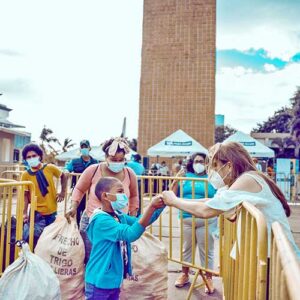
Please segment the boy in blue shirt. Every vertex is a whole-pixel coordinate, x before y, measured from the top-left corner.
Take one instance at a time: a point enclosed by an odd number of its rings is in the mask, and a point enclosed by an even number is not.
[[[138,217],[129,216],[119,211],[127,206],[128,200],[121,181],[115,178],[109,177],[105,177],[100,179],[95,188],[95,193],[102,208],[95,211],[91,218],[87,231],[88,237],[92,244],[92,249],[89,261],[86,267],[85,281],[86,287],[85,293],[86,299],[115,300],[119,299],[120,288],[124,278],[130,278],[133,276],[131,266],[131,250],[130,243],[138,239],[143,233],[146,227],[157,219],[165,206],[161,196],[154,197],[142,216]]]

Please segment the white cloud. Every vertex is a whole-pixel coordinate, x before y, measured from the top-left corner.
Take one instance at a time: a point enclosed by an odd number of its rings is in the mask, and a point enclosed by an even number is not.
[[[264,68],[266,72],[273,72],[277,70],[277,68],[272,64],[264,64]]]
[[[257,123],[264,121],[270,116],[272,116],[275,111],[283,106],[289,105],[289,100],[294,94],[299,83],[300,73],[300,62],[287,65],[284,69],[268,73],[245,73],[241,75],[236,73],[236,68],[227,68],[218,74],[216,78],[217,82],[216,99],[216,113],[225,114],[225,122],[236,128],[246,132],[250,132],[255,127]]]
[[[220,29],[217,36],[217,49],[236,49],[242,51],[246,51],[252,48],[257,50],[262,48],[266,50],[268,57],[272,58],[276,57],[288,62],[295,54],[299,52],[300,46],[300,41],[299,32],[281,28],[274,28],[271,23],[263,26],[257,26],[253,25],[249,28],[245,28],[242,32],[240,30],[226,31]]]
[[[250,74],[253,73],[253,69],[249,68],[246,68],[242,66],[238,66],[236,67],[232,67],[234,68],[228,67],[221,67],[221,73],[224,74],[228,74],[232,75],[232,74],[237,77],[238,77],[242,76],[246,74]]]
[[[11,120],[26,125],[27,130],[32,132],[33,139],[37,139],[44,124],[51,128],[60,139],[70,137],[76,142],[83,138],[88,138],[95,145],[110,137],[121,134],[123,117],[127,116],[127,134],[131,137],[137,137],[142,27],[143,1],[133,0],[130,5],[124,0],[105,1],[91,0],[87,2],[72,0],[41,1],[37,0],[19,1],[10,0],[1,2],[0,37],[0,90],[4,95],[0,97],[0,102],[14,109],[11,114]],[[9,55],[17,52],[20,55]]]
[[[253,48],[257,50],[262,48],[266,50],[270,58],[277,57],[287,61],[300,50],[300,26],[299,17],[300,1],[264,0],[241,1],[239,0],[228,0],[226,1],[217,1],[218,10],[217,19],[217,49],[235,49],[243,51]]]

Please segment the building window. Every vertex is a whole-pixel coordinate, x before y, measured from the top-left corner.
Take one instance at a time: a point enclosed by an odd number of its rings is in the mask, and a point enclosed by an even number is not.
[[[14,147],[18,149],[22,149],[26,144],[30,143],[30,138],[29,136],[25,136],[15,135],[14,146]]]
[[[13,162],[14,162],[18,163],[20,160],[20,151],[18,149],[14,149],[13,158]]]
[[[2,146],[2,161],[5,162],[10,162],[11,147],[11,143],[10,139],[6,138],[3,138],[2,143],[3,141]]]

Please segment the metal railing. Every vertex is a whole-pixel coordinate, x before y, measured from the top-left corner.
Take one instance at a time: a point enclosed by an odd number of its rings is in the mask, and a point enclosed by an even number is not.
[[[5,268],[18,257],[19,249],[16,244],[16,241],[23,239],[23,225],[24,197],[26,189],[30,191],[30,206],[31,208],[29,228],[29,246],[33,252],[34,230],[34,218],[36,206],[36,201],[34,185],[28,181],[19,182],[6,179],[0,179],[0,210],[1,214],[0,221],[1,219],[0,239],[0,276]]]
[[[268,247],[267,225],[263,214],[256,208],[247,202],[243,202],[242,206],[236,211],[237,218],[237,222],[231,222],[222,216],[221,222],[225,225],[220,235],[220,246],[221,276],[223,281],[224,293],[224,299],[235,300],[246,300],[251,299],[266,300],[267,278],[267,267],[268,263],[267,259]]]
[[[219,271],[210,269],[208,267],[208,255],[209,247],[214,246],[209,244],[209,232],[208,228],[213,224],[208,224],[208,220],[205,220],[205,232],[203,237],[204,241],[205,260],[204,264],[195,258],[196,254],[196,246],[197,242],[196,237],[196,218],[192,216],[192,232],[191,236],[192,242],[192,256],[191,261],[185,261],[184,256],[184,223],[183,212],[171,207],[169,207],[164,210],[164,215],[168,215],[167,222],[163,223],[166,218],[161,215],[158,220],[157,223],[149,227],[149,231],[157,236],[162,241],[168,245],[168,260],[196,270],[195,276],[188,292],[187,299],[191,298],[193,290],[205,285],[207,282],[206,274],[208,273],[214,276],[219,276]],[[190,182],[192,186],[192,199],[195,199],[197,183],[201,183],[204,187],[205,191],[205,197],[208,198],[208,182],[206,179],[192,178],[188,178],[184,177],[178,178],[162,176],[139,176],[140,183],[141,207],[141,214],[154,195],[170,188],[171,184],[175,178],[178,182],[178,187],[180,191],[179,195],[182,199],[184,196],[183,191],[183,187],[186,182]],[[200,275],[203,281],[201,284],[197,284],[197,280]],[[179,228],[175,226],[176,222],[176,218],[178,218]]]
[[[269,295],[271,300],[279,300],[283,299],[288,300],[294,300],[299,299],[300,270],[299,260],[293,250],[286,236],[282,227],[277,221],[272,224],[272,243],[270,265],[270,274],[269,278],[270,286],[270,290]]]
[[[219,226],[220,234],[219,249],[220,271],[208,268],[208,250],[210,246],[208,237],[210,224],[205,220],[205,232],[203,237],[205,241],[205,261],[202,265],[196,257],[197,248],[196,231],[196,218],[192,216],[192,261],[185,261],[183,256],[184,228],[184,222],[183,213],[172,207],[167,207],[156,223],[149,227],[149,231],[158,237],[161,241],[165,243],[168,250],[168,259],[183,266],[187,266],[196,270],[194,278],[187,295],[187,299],[190,299],[194,289],[206,284],[206,273],[222,277],[224,292],[224,299],[234,300],[265,299],[267,290],[268,245],[267,226],[264,216],[256,207],[244,201],[241,206],[235,211],[237,218],[237,222],[231,222],[222,216],[219,219]],[[0,207],[2,224],[1,228],[0,259],[0,276],[2,271],[11,261],[11,256],[9,255],[11,231],[11,217],[16,216],[17,221],[16,239],[22,238],[23,211],[24,205],[24,191],[29,187],[31,192],[30,235],[29,243],[32,248],[33,242],[34,209],[36,205],[36,200],[34,196],[34,185],[30,182],[13,182],[9,179],[0,179]],[[286,255],[286,250],[291,251],[288,247],[283,233],[277,227],[281,225],[273,224],[273,230],[271,280],[272,299],[280,299],[275,295],[282,295],[283,291],[292,291],[289,299],[293,299],[296,284],[299,277],[294,276],[295,271],[300,277],[299,268],[291,265],[295,260],[293,252]],[[139,185],[141,214],[154,195],[170,188],[174,177],[156,176],[139,176]],[[177,178],[180,197],[183,197],[183,189],[186,182],[190,181],[192,186],[192,198],[195,198],[197,185],[201,183],[205,188],[205,197],[208,197],[208,183],[206,179],[190,178]],[[71,183],[73,177],[79,178],[81,174],[69,173],[68,188],[62,212],[66,212],[69,199],[72,192]],[[201,275],[203,282],[197,285],[197,279]],[[14,248],[14,259],[19,251]],[[13,195],[16,189],[18,191],[15,200]],[[15,202],[15,209],[12,208]]]
[[[2,178],[11,179],[19,181],[21,180],[21,176],[24,171],[20,170],[6,170],[2,172],[1,171],[0,177]]]

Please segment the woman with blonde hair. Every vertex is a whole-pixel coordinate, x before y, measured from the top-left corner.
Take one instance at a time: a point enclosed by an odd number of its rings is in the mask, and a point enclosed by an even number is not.
[[[287,218],[291,213],[290,208],[282,192],[272,179],[257,170],[255,164],[246,150],[239,143],[233,142],[227,142],[223,144],[219,143],[213,146],[209,151],[207,162],[208,180],[218,191],[212,199],[202,199],[202,201],[184,201],[180,199],[171,191],[167,191],[163,192],[164,200],[166,204],[188,212],[197,217],[204,218],[211,218],[226,212],[229,214],[239,205],[245,200],[257,207],[265,216],[268,228],[268,236],[269,254],[270,251],[271,224],[276,221],[281,224],[292,246],[300,258],[300,251],[295,243]]]

